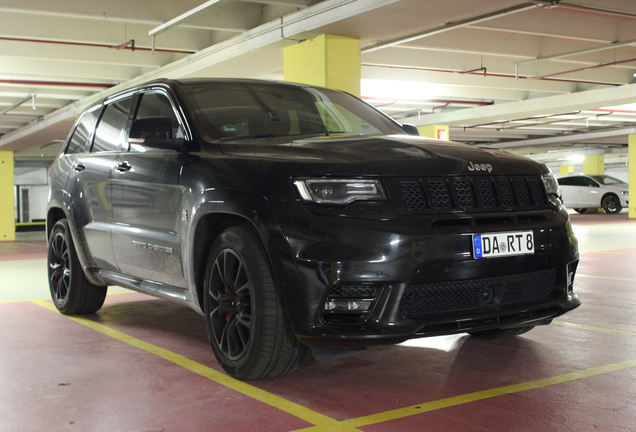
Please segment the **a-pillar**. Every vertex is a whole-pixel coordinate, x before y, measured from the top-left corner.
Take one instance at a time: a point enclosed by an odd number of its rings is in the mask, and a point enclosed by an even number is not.
[[[14,160],[12,151],[0,151],[0,241],[11,241],[15,240],[14,194]]]
[[[634,200],[636,193],[636,134],[631,134],[628,138],[628,165],[629,175],[628,179],[631,198],[629,201],[629,218],[636,218],[636,203]]]
[[[582,163],[582,173],[590,175],[601,175],[605,173],[604,166],[604,154],[593,154],[591,155],[586,155]]]
[[[346,91],[360,98],[361,92],[361,59],[360,40],[356,39],[332,35],[323,34],[315,38],[284,48],[284,80],[287,81]]]
[[[565,176],[570,174],[574,174],[574,166],[572,165],[561,165],[560,168],[560,174],[561,176]]]
[[[449,126],[445,125],[430,125],[426,126],[418,126],[417,128],[420,133],[420,136],[431,138],[446,140],[449,140]]]

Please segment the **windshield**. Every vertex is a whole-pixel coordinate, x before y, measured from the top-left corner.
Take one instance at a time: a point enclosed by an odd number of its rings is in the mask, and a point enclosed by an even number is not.
[[[230,140],[284,136],[345,134],[364,135],[385,135],[405,133],[396,123],[362,101],[348,94],[332,90],[263,83],[207,83],[184,85],[184,92],[194,110],[202,134],[214,139]]]
[[[595,176],[590,176],[598,182],[605,185],[610,185],[625,184],[627,183],[623,181],[614,177],[606,175],[593,175]]]

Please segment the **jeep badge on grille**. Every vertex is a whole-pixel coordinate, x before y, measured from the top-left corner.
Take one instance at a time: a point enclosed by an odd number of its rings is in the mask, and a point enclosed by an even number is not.
[[[468,169],[470,171],[487,171],[490,173],[493,169],[492,165],[488,164],[473,164],[473,162],[469,162]]]

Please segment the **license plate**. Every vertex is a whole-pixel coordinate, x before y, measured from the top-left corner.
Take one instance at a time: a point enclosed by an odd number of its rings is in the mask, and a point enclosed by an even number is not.
[[[532,231],[524,231],[522,232],[504,232],[488,234],[475,234],[472,236],[473,242],[473,255],[475,259],[484,258],[491,258],[517,255],[530,254],[534,254],[534,239]]]

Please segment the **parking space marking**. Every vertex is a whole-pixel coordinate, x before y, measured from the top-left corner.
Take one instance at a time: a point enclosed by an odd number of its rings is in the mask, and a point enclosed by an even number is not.
[[[3,304],[15,303],[32,302],[36,302],[45,301],[50,299],[50,297],[45,297],[47,298],[28,299],[10,300],[4,301],[0,301],[0,305]],[[108,292],[107,297],[116,295],[125,294],[134,294],[137,292],[131,291],[129,292],[119,292],[109,293]]]
[[[244,382],[240,381],[181,355],[133,337],[104,325],[79,316],[60,315],[115,339],[160,357],[226,387],[308,422],[325,431],[337,426],[337,431],[359,431],[353,426],[341,427],[341,422],[286,399],[260,389]],[[54,305],[42,299],[40,300],[32,300],[33,303],[54,312],[59,313]]]
[[[594,327],[583,325],[559,321],[553,321],[552,324],[560,326],[575,328],[579,329],[592,331],[606,333],[621,335],[630,336],[636,336],[636,333],[633,333],[621,331],[602,328]]]
[[[546,387],[592,377],[626,369],[636,367],[636,359],[602,366],[542,379],[461,395],[424,403],[376,414],[343,421],[335,427],[331,426],[325,427],[318,426],[297,430],[293,432],[336,432],[348,430],[352,427],[361,427],[399,419],[454,406],[504,395]]]

